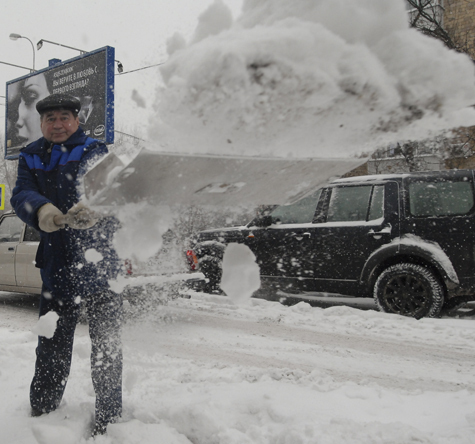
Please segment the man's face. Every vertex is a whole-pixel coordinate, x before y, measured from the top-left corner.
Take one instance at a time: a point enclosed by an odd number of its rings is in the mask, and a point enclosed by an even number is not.
[[[52,110],[44,113],[41,117],[41,131],[46,140],[55,143],[64,143],[70,136],[76,132],[79,126],[79,121],[78,117],[74,117],[73,113],[68,110]]]

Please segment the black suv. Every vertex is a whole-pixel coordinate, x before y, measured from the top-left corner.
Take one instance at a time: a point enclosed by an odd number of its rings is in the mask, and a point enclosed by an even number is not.
[[[475,223],[474,172],[470,170],[364,176],[337,180],[290,205],[275,207],[272,211],[253,220],[247,226],[209,230],[198,233],[192,251],[188,252],[190,258],[195,255],[200,269],[208,279],[208,290],[218,289],[221,276],[221,261],[226,245],[230,243],[243,243],[253,251],[260,267],[262,287],[260,292],[269,295],[279,289],[292,293],[311,291],[325,292],[364,297],[373,295],[380,310],[419,318],[437,316],[443,307],[454,306],[459,302],[475,299]]]

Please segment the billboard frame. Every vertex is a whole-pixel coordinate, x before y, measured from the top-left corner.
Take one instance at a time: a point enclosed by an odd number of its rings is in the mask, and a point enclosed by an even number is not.
[[[81,61],[104,52],[105,56],[104,95],[104,133],[99,137],[93,133],[88,135],[103,141],[107,144],[114,144],[114,91],[115,87],[114,83],[115,79],[114,73],[115,63],[115,48],[110,46],[105,46],[70,59],[54,63],[55,59],[50,61],[50,66],[42,69],[6,82],[6,102],[4,150],[4,159],[13,160],[19,158],[19,150],[12,154],[8,154],[11,149],[8,145],[8,139],[9,99],[8,90],[9,92],[9,86],[20,81],[24,81],[39,74],[51,72]]]

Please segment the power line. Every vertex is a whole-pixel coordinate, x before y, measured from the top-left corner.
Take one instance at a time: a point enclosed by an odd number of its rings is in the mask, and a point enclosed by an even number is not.
[[[117,130],[114,130],[114,132],[130,137],[138,140],[146,142],[146,140],[133,135],[131,135],[127,133]]]

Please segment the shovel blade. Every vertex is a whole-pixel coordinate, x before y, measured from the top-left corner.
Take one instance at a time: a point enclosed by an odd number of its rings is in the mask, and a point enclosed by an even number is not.
[[[188,204],[227,207],[290,203],[332,179],[339,176],[364,163],[366,159],[359,158],[337,159],[292,159],[249,157],[233,157],[175,154],[162,153],[143,149],[132,162],[122,168],[111,181],[111,176],[117,168],[115,160],[105,158],[107,165],[99,166],[88,172],[85,178],[86,197],[93,200],[95,205],[112,206],[146,201],[152,204]]]
[[[94,202],[96,196],[98,196],[112,185],[115,175],[122,171],[125,165],[114,153],[109,153],[105,156],[90,169],[86,173],[83,178],[84,193],[89,202]]]

